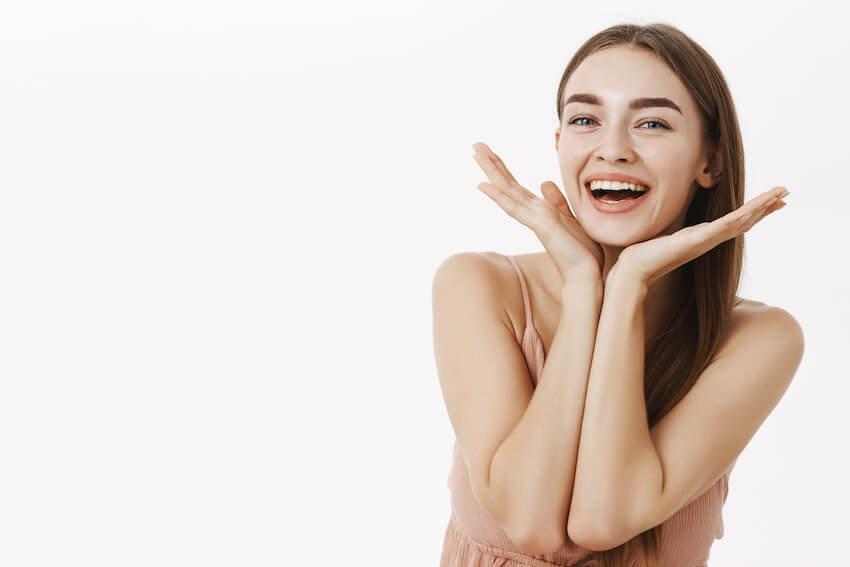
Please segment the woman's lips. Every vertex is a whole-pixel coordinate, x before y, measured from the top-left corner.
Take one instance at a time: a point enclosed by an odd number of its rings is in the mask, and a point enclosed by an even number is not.
[[[643,202],[647,200],[647,196],[651,190],[650,188],[640,196],[635,198],[629,198],[623,199],[614,204],[609,204],[598,200],[594,197],[590,189],[589,182],[585,186],[587,195],[595,209],[600,212],[609,214],[614,213],[624,213],[632,210],[640,206]]]

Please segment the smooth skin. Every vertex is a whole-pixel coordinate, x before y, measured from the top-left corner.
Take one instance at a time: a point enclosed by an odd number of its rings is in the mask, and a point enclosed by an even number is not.
[[[533,297],[560,307],[553,336],[547,311],[534,316],[547,347],[547,360],[536,389],[531,388],[519,344],[516,302],[499,299],[506,294],[505,271],[475,254],[454,255],[440,267],[434,281],[435,348],[441,383],[452,423],[469,466],[476,496],[525,552],[546,554],[562,545],[567,531],[574,542],[591,549],[609,549],[661,522],[710,487],[732,464],[784,393],[803,355],[803,335],[798,323],[782,308],[738,306],[719,350],[688,395],[650,431],[646,425],[642,383],[643,354],[650,337],[661,331],[675,303],[669,293],[678,282],[676,268],[749,229],[785,204],[786,188],[777,186],[717,220],[682,229],[684,214],[696,190],[714,190],[720,155],[701,145],[698,108],[678,78],[652,53],[620,45],[589,56],[570,78],[565,94],[594,93],[602,103],[573,102],[565,106],[564,120],[555,135],[564,192],[549,180],[541,185],[542,199],[523,187],[489,146],[475,143],[475,159],[490,181],[478,186],[512,218],[533,230],[547,251],[523,257]],[[612,216],[596,211],[579,183],[588,173],[617,170],[649,181],[652,191],[638,211]],[[682,111],[666,108],[629,109],[628,101],[642,95],[674,99]]]
[[[573,215],[563,194],[551,180],[541,185],[542,199],[520,185],[498,156],[483,143],[474,144],[475,159],[490,180],[478,186],[512,218],[533,230],[547,251],[533,258],[531,286],[561,292],[561,316],[537,390],[549,382],[562,382],[547,388],[582,396],[584,404],[568,418],[564,407],[573,397],[544,401],[520,387],[516,348],[508,355],[514,378],[504,377],[508,394],[519,395],[514,407],[504,398],[498,402],[514,409],[500,425],[503,440],[518,439],[521,422],[534,423],[522,437],[527,444],[540,437],[550,443],[522,453],[517,441],[512,452],[500,447],[502,477],[529,480],[533,475],[519,476],[516,460],[534,455],[550,467],[536,469],[537,480],[546,478],[542,471],[559,472],[572,489],[550,493],[548,511],[542,494],[535,499],[537,515],[519,511],[522,498],[532,493],[516,479],[511,492],[503,484],[502,499],[511,493],[513,511],[502,501],[485,499],[495,510],[501,504],[504,519],[530,551],[549,552],[562,545],[567,531],[573,541],[590,549],[610,549],[669,517],[708,489],[733,463],[785,392],[803,356],[803,331],[792,316],[778,307],[746,305],[735,309],[731,326],[718,352],[686,397],[651,430],[647,427],[643,385],[643,354],[650,337],[662,330],[673,305],[669,296],[680,266],[747,230],[785,205],[788,189],[776,186],[719,219],[682,229],[683,216],[696,190],[711,190],[716,181],[719,155],[701,145],[696,105],[676,75],[651,53],[620,45],[594,54],[581,64],[567,84],[566,94],[595,93],[604,104],[568,103],[555,139],[566,193],[577,215]],[[648,202],[629,214],[609,215],[596,211],[579,183],[587,174],[599,171],[621,171],[648,180],[652,187]],[[564,304],[579,289],[590,290],[584,299],[604,293],[597,320],[573,331],[586,350],[569,355],[590,364],[575,363],[570,376],[559,376],[569,364],[568,346],[557,334],[568,335]],[[452,397],[451,368],[440,369],[450,416],[463,449],[483,461],[488,452],[470,430],[473,411]],[[627,109],[628,101],[639,96],[668,97],[679,105],[683,113],[667,108]],[[484,385],[483,373],[478,385],[469,377],[467,394]],[[670,128],[643,128],[655,118]],[[556,463],[550,453],[559,448],[567,457]],[[479,420],[493,419],[490,407],[480,411]],[[573,454],[572,435],[580,435],[577,452]],[[479,492],[486,493],[486,483],[477,484]],[[516,407],[528,402],[526,413]],[[592,309],[583,317],[593,319]]]
[[[538,197],[517,183],[500,158],[482,142],[472,146],[476,151],[474,157],[490,180],[479,184],[479,188],[501,206],[509,215],[530,228],[537,234],[562,276],[593,261],[599,262],[598,244],[585,233],[571,212],[563,195],[550,180],[541,187],[545,200]],[[617,270],[631,270],[648,287],[676,268],[698,257],[723,242],[746,232],[766,216],[788,204],[781,200],[791,193],[781,185],[765,192],[751,200],[741,207],[715,220],[682,228],[672,234],[664,235],[628,246],[619,252],[619,258],[609,271],[606,280],[611,279]]]

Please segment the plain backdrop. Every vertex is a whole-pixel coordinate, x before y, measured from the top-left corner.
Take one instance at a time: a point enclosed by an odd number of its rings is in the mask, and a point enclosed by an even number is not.
[[[848,490],[848,229],[844,168],[848,163],[848,34],[837,5],[829,2],[559,2],[337,1],[292,2],[159,0],[140,2],[34,0],[2,3],[0,28],[0,565],[11,566],[437,565],[450,508],[447,484],[453,438],[432,356],[431,283],[436,266],[449,255],[466,250],[519,254],[543,250],[533,234],[475,188],[485,177],[471,156],[474,141],[489,143],[528,189],[549,178],[561,184],[554,146],[556,88],[564,67],[582,41],[611,24],[661,22],[677,26],[712,53],[731,87],[745,140],[747,200],[777,184],[789,187],[788,205],[747,232],[743,296],[786,308],[804,327],[807,351],[792,385],[737,461],[724,511],[725,536],[712,547],[711,567],[846,565]]]

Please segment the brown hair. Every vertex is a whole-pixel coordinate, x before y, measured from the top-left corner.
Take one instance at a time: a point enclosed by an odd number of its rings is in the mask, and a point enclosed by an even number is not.
[[[596,51],[621,44],[650,50],[663,60],[680,79],[693,97],[701,114],[705,147],[721,153],[720,175],[716,185],[708,189],[700,187],[691,202],[684,222],[686,226],[716,219],[741,206],[744,195],[744,160],[742,140],[733,101],[723,74],[711,56],[697,43],[677,28],[662,22],[646,25],[620,24],[612,26],[594,35],[579,48],[563,72],[557,94],[558,120],[562,124],[563,96],[568,79],[583,60]],[[685,396],[711,360],[727,327],[741,277],[744,248],[743,234],[719,244],[711,250],[678,268],[683,271],[683,284],[678,293],[683,302],[671,324],[647,347],[644,370],[644,389],[649,427],[653,426]],[[622,566],[636,544],[640,544],[646,558],[646,567],[661,567],[661,523],[615,548],[590,554],[604,567]]]

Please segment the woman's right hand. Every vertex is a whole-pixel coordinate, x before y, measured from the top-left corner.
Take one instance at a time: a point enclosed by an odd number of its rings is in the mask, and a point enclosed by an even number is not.
[[[546,180],[540,187],[544,198],[540,198],[519,184],[500,159],[486,144],[478,143],[472,145],[476,152],[474,158],[491,181],[479,184],[478,188],[488,195],[510,216],[533,231],[549,254],[561,275],[562,283],[569,281],[568,274],[580,273],[587,274],[589,270],[601,279],[604,256],[601,246],[587,235],[570,210],[567,201],[555,183]]]

